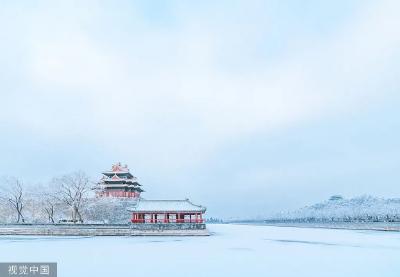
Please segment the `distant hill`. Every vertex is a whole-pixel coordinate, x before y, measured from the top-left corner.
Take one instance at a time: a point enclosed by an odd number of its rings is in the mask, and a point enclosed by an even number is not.
[[[391,221],[400,222],[400,198],[395,198],[385,199],[366,195],[349,199],[346,199],[339,195],[335,195],[328,200],[309,206],[304,207],[294,211],[282,213],[268,220],[291,221],[357,221],[380,222]]]

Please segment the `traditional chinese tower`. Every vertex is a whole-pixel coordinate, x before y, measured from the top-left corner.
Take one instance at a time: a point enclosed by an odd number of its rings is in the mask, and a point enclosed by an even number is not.
[[[110,171],[102,172],[103,176],[99,183],[95,186],[96,196],[99,197],[114,197],[135,198],[139,198],[142,191],[141,186],[137,181],[137,178],[132,175],[129,170],[127,165],[123,166],[119,163],[113,165]]]

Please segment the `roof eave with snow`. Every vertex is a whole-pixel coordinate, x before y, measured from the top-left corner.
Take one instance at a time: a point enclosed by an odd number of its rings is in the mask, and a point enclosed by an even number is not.
[[[142,200],[137,201],[135,206],[126,209],[131,212],[150,213],[204,213],[207,208],[200,205],[196,205],[190,202],[188,199],[184,200],[146,200],[140,199]]]

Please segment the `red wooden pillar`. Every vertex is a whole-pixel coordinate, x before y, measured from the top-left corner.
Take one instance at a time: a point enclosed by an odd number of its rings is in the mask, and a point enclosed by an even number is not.
[[[132,222],[134,223],[138,223],[138,214],[137,213],[133,213],[132,216]]]
[[[185,213],[178,213],[178,222],[180,223],[184,223],[185,221]]]

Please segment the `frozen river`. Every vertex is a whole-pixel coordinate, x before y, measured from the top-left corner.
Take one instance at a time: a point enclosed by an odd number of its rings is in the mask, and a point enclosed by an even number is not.
[[[213,233],[210,237],[35,237],[5,236],[0,237],[0,261],[8,262],[58,262],[59,277],[100,276],[147,276],[208,276],[312,276],[400,276],[400,233],[392,232],[318,229],[283,227],[240,225],[208,225],[208,229]]]

